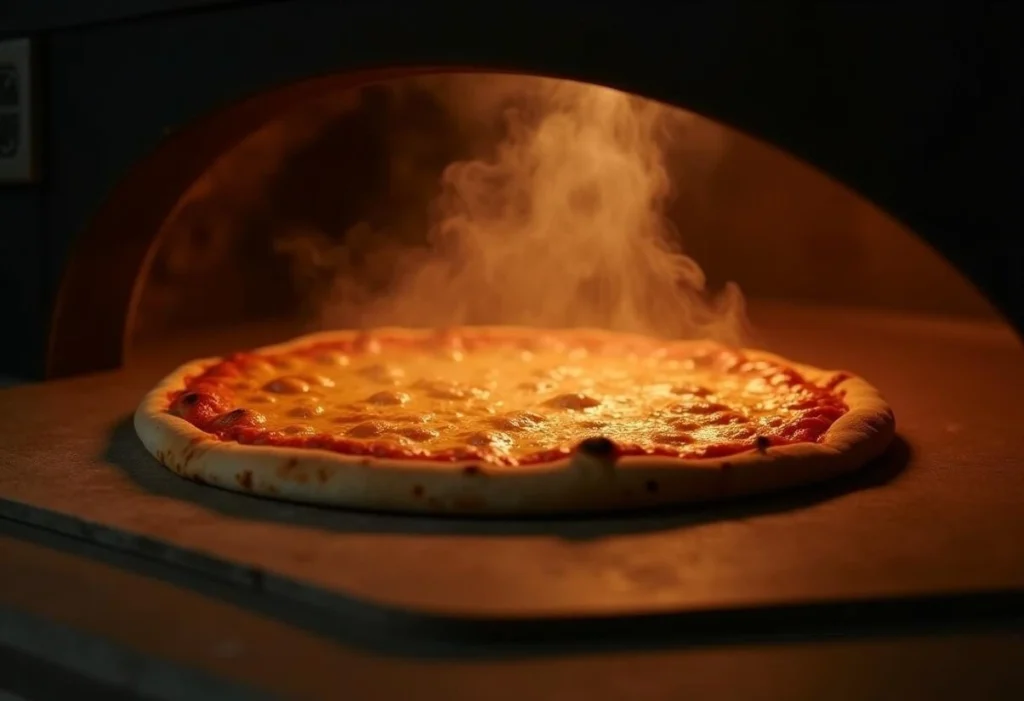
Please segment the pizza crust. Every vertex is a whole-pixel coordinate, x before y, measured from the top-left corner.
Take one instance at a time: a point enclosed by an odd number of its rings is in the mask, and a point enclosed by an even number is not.
[[[850,409],[832,424],[819,443],[800,443],[716,458],[687,459],[632,455],[612,461],[577,452],[558,461],[509,467],[471,461],[447,462],[353,456],[317,449],[246,445],[221,440],[168,412],[168,394],[184,387],[185,378],[200,373],[221,358],[207,358],[180,366],[147,394],[134,415],[135,430],[148,451],[165,466],[186,479],[231,490],[291,501],[383,511],[477,515],[517,515],[598,512],[725,499],[819,482],[859,468],[883,452],[896,434],[892,410],[876,389],[859,377],[848,377],[837,385]],[[281,353],[314,343],[351,339],[358,331],[336,331],[308,335],[288,342],[255,350],[259,353]],[[771,360],[794,368],[812,383],[825,384],[839,373],[794,363],[768,353],[747,349],[748,358]],[[418,335],[412,330],[380,329],[387,336]]]

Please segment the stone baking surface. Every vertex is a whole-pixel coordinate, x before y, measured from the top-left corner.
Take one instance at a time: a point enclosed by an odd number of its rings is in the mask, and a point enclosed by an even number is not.
[[[54,674],[41,670],[46,692],[26,683],[25,654],[108,687],[133,690],[130,698],[199,700],[335,699],[415,699],[419,701],[661,701],[728,699],[775,701],[782,697],[850,701],[890,699],[896,701],[1024,698],[1024,668],[1019,664],[1024,617],[985,597],[987,613],[957,614],[946,604],[931,609],[932,622],[903,618],[894,626],[891,615],[846,617],[837,636],[836,618],[815,613],[795,625],[788,611],[759,634],[744,622],[742,636],[719,620],[695,627],[692,616],[654,617],[658,625],[619,624],[620,618],[565,635],[577,620],[544,621],[524,636],[513,621],[487,622],[480,633],[455,640],[445,635],[424,635],[375,619],[370,621],[198,576],[164,562],[148,560],[0,519],[0,560],[6,568],[0,582],[0,686],[27,699],[123,698],[89,690],[75,679],[60,691],[53,689]],[[11,647],[23,656],[12,660]]]
[[[1024,430],[1021,391],[1024,387],[1024,353],[1018,340],[1001,327],[980,323],[903,318],[878,314],[784,310],[761,321],[766,348],[820,367],[853,369],[884,391],[895,410],[900,438],[885,458],[857,474],[828,484],[755,499],[645,514],[570,519],[488,520],[396,516],[293,505],[223,491],[181,480],[150,458],[134,435],[130,416],[144,392],[174,366],[154,353],[142,364],[120,372],[0,391],[0,514],[5,517],[328,606],[362,604],[410,612],[472,617],[610,614],[697,610],[1023,588],[1024,584]]]

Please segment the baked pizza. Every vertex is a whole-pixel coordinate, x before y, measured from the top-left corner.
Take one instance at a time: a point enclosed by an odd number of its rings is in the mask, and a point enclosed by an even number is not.
[[[894,415],[877,390],[855,375],[796,364],[761,351],[732,348],[706,341],[676,341],[595,330],[546,330],[509,327],[469,327],[443,330],[382,329],[318,333],[250,352],[191,362],[175,370],[147,395],[135,414],[135,430],[150,453],[178,475],[206,484],[281,499],[378,510],[504,515],[613,510],[727,498],[818,481],[858,468],[882,452],[894,435]]]

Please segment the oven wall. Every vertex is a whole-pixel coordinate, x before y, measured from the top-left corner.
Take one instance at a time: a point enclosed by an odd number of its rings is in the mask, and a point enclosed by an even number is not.
[[[291,319],[319,308],[327,325],[356,323],[353,306],[332,283],[343,277],[346,295],[378,285],[402,259],[387,244],[423,245],[445,166],[455,161],[486,158],[497,149],[504,108],[480,109],[482,90],[494,96],[538,89],[537,81],[467,74],[432,79],[398,80],[360,90],[338,89],[297,104],[221,156],[184,196],[161,230],[155,259],[142,288],[131,340],[143,343],[251,322]],[[671,120],[665,157],[675,196],[667,211],[684,249],[704,269],[712,289],[737,281],[748,297],[823,305],[888,308],[905,312],[993,317],[991,307],[949,263],[903,226],[842,185],[779,150],[691,113]],[[290,269],[294,260],[274,249],[298,235],[304,243],[299,276]],[[332,268],[323,262],[337,257],[344,246],[344,266]],[[488,317],[487,324],[522,320]],[[545,271],[533,270],[534,279],[542,285]],[[454,324],[454,317],[428,320]],[[403,323],[389,317],[380,323]]]
[[[0,295],[5,342],[0,343],[0,386],[12,381],[35,374],[42,367],[38,344],[44,332],[45,307],[43,213],[44,194],[38,186],[0,186]]]
[[[62,246],[64,237],[56,233],[50,220],[51,207],[62,205],[61,190],[53,191],[49,172],[66,150],[50,153],[52,135],[65,129],[60,118],[73,115],[63,97],[77,95],[72,88],[72,77],[53,61],[63,58],[59,47],[76,36],[94,43],[104,37],[96,28],[119,22],[129,26],[138,21],[183,12],[197,13],[245,3],[234,0],[134,0],[130,4],[113,0],[9,0],[0,13],[0,39],[31,35],[41,49],[36,77],[45,93],[39,101],[36,122],[42,177],[36,182],[25,184],[0,184],[0,297],[3,301],[2,324],[8,331],[8,341],[0,345],[0,387],[40,376],[43,371],[43,355],[51,305],[62,265],[60,255],[53,256]],[[144,96],[123,93],[97,106],[102,110],[123,111],[127,103]],[[124,167],[129,161],[119,163],[116,140],[104,146],[112,165]],[[129,38],[116,43],[113,48],[136,53],[141,47]],[[78,207],[82,213],[96,206],[96,201]],[[46,114],[51,104],[59,110],[56,114]],[[110,175],[115,178],[122,169],[113,168]],[[105,81],[100,73],[92,83]],[[130,151],[121,158],[136,158]],[[82,223],[72,216],[73,225]]]
[[[74,244],[111,190],[137,160],[156,147],[173,130],[212,110],[266,87],[305,77],[311,66],[330,66],[338,63],[326,25],[319,41],[304,42],[307,21],[282,7],[286,3],[185,0],[144,1],[129,9],[122,3],[88,3],[29,0],[0,15],[0,37],[31,36],[35,42],[40,66],[36,76],[41,105],[36,115],[40,177],[34,184],[0,185],[0,290],[4,295],[6,324],[18,332],[18,341],[0,344],[0,375],[15,379],[42,378],[50,317],[66,262],[74,252]],[[281,61],[275,52],[303,52],[302,60]],[[224,51],[227,36],[232,36],[232,51]],[[239,22],[246,21],[246,31],[237,33]]]
[[[407,14],[384,4],[296,2],[139,2],[145,16],[124,17],[123,3],[87,3],[100,14],[89,14],[73,1],[24,0],[0,16],[0,36],[35,35],[43,46],[42,183],[0,189],[0,265],[10,322],[28,342],[0,344],[0,372],[39,376],[49,312],[71,246],[111,189],[135,161],[154,148],[168,132],[245,95],[306,76],[347,66],[433,56],[455,64],[486,55],[510,62],[523,57],[531,43],[521,39],[533,30],[558,65],[636,83],[640,89],[693,96],[694,105],[720,108],[737,125],[754,127],[798,153],[819,155],[821,164],[865,188],[882,204],[911,221],[981,281],[1019,325],[1024,292],[1020,270],[1019,163],[1010,134],[1019,139],[1019,3],[945,9],[928,16],[896,6],[824,8],[808,13],[806,3],[770,4],[738,18],[716,5],[590,7],[584,22],[577,7],[538,25],[541,9],[522,7],[518,33],[500,37],[463,31],[463,27],[493,27],[485,7],[449,15],[434,8]],[[881,149],[907,157],[881,162],[855,158]],[[860,128],[836,140],[844,120],[859,117]],[[931,161],[932,138],[946,138],[944,151]],[[607,51],[621,39],[632,51]],[[375,23],[375,34],[364,31],[363,18]],[[890,58],[918,57],[897,67]],[[673,41],[651,41],[652,30]],[[883,104],[894,113],[883,115],[872,105]],[[423,31],[428,20],[436,32]]]

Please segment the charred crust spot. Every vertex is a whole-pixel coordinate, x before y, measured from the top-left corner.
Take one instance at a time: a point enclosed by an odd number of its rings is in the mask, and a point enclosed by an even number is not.
[[[284,463],[283,468],[286,472],[294,469],[298,466],[298,460],[295,458],[290,458]]]
[[[771,441],[768,437],[759,435],[755,439],[754,445],[756,450],[762,453],[766,452],[771,445]]]
[[[323,468],[319,468],[317,471],[317,478],[320,483],[325,483],[328,479],[328,475],[327,470]]]
[[[196,482],[196,483],[205,485],[209,483],[201,476],[199,475],[192,475],[191,477],[192,481]]]
[[[468,465],[463,468],[463,473],[472,476],[481,475],[482,471],[479,465]]]
[[[423,497],[425,491],[423,486],[418,484],[413,486],[411,492],[413,496],[418,498]]]
[[[617,449],[616,445],[611,439],[604,436],[588,438],[580,442],[578,446],[579,451],[588,455],[601,458],[609,458],[615,456]]]
[[[653,494],[659,492],[659,483],[655,480],[648,480],[645,484],[646,491]]]
[[[246,491],[251,491],[253,487],[253,476],[251,470],[244,470],[236,476],[238,484]]]

